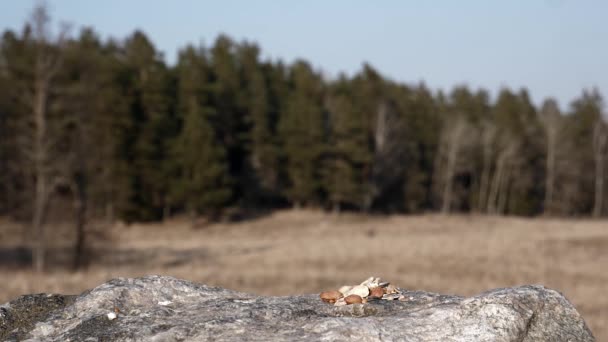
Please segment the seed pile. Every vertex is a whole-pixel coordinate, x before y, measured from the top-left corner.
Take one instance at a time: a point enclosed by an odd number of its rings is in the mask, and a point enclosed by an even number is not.
[[[376,300],[405,300],[405,296],[400,292],[398,288],[388,282],[383,282],[379,277],[370,277],[358,285],[348,286],[349,285],[343,286],[337,290],[321,292],[320,297],[324,302],[340,306],[351,304],[362,304]]]

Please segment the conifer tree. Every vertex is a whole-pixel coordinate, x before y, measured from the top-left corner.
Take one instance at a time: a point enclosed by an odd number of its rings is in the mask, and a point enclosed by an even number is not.
[[[117,59],[117,49],[112,46],[104,46],[95,32],[90,29],[83,29],[78,39],[72,42],[68,47],[66,54],[65,80],[69,85],[67,93],[70,98],[65,110],[65,116],[72,118],[78,128],[84,130],[83,138],[73,143],[87,150],[95,149],[96,153],[87,155],[87,172],[90,176],[87,186],[90,199],[89,206],[98,208],[110,222],[114,220],[116,208],[125,208],[129,195],[128,162],[121,153],[130,121],[128,115],[127,99],[122,93],[117,80],[121,66]]]
[[[431,92],[423,83],[406,95],[402,96],[406,103],[404,107],[405,117],[405,132],[403,136],[407,138],[406,144],[407,148],[406,156],[403,162],[405,164],[403,189],[404,207],[405,212],[418,212],[424,208],[432,207],[433,202],[432,191],[433,173],[428,171],[433,169],[434,159],[437,149],[438,137],[441,125],[438,107]]]
[[[0,140],[0,215],[6,214],[10,212],[12,200],[11,199],[10,181],[11,175],[9,164],[11,162],[10,153],[10,141],[15,137],[11,133],[9,127],[10,104],[9,106],[10,99],[7,92],[0,92],[0,137],[2,137]],[[8,89],[9,83],[7,78],[4,72],[0,72],[0,89]],[[0,64],[0,70],[4,70],[5,66]],[[1,44],[0,46],[0,51],[4,48]]]
[[[130,141],[127,147],[132,166],[130,172],[131,196],[125,217],[143,220],[159,219],[170,200],[165,196],[168,192],[168,181],[166,165],[169,141],[175,133],[174,122],[171,118],[170,85],[170,79],[165,65],[152,44],[144,34],[138,31],[133,34],[127,41],[125,47],[129,79],[128,89],[130,93],[129,100],[131,119],[129,137]]]
[[[321,189],[321,157],[324,150],[325,128],[325,121],[322,103],[323,90],[321,79],[311,68],[307,63],[300,61],[292,65],[290,78],[291,88],[283,115],[280,122],[280,132],[287,164],[286,169],[289,182],[286,192],[287,198],[296,206],[317,203]]]
[[[172,184],[172,191],[175,195],[184,205],[191,214],[205,214],[215,218],[221,209],[230,199],[231,193],[225,149],[223,145],[219,143],[210,119],[217,114],[214,109],[209,106],[210,91],[209,86],[209,70],[204,51],[198,51],[192,47],[188,47],[180,53],[178,65],[178,109],[182,124],[181,130],[173,145],[173,154],[178,166],[178,176]]]
[[[248,182],[246,178],[248,174],[247,163],[247,151],[249,135],[249,119],[242,105],[243,99],[241,88],[241,80],[236,52],[237,46],[230,38],[224,35],[219,35],[210,51],[210,59],[212,88],[211,105],[218,114],[212,119],[218,139],[225,147],[229,176],[234,179],[232,190],[234,197],[240,199],[246,194]]]
[[[330,203],[335,211],[339,211],[342,204],[357,208],[362,208],[364,197],[368,183],[364,173],[365,167],[370,159],[370,149],[368,136],[367,118],[365,114],[356,103],[349,85],[349,81],[343,78],[337,81],[330,96],[328,106],[329,125],[328,140],[324,161],[324,186]]]
[[[262,198],[270,196],[277,190],[278,180],[278,151],[276,135],[276,117],[273,117],[270,100],[269,76],[264,73],[268,72],[259,61],[259,49],[257,45],[244,43],[238,49],[238,57],[241,65],[242,83],[242,107],[247,125],[248,135],[245,142],[248,146],[244,147],[249,155],[248,166],[254,174],[247,176],[248,197]]]
[[[281,137],[280,126],[284,116],[289,92],[288,75],[287,69],[281,61],[274,63],[267,62],[263,64],[263,70],[266,77],[268,86],[267,90],[268,102],[268,122],[270,126],[270,131],[272,135],[272,142],[275,147],[274,151],[270,150],[267,154],[268,161],[267,165],[272,172],[268,173],[270,182],[269,187],[274,190],[272,196],[275,203],[282,203],[285,199],[286,188],[288,183],[286,156],[284,146],[284,142]]]

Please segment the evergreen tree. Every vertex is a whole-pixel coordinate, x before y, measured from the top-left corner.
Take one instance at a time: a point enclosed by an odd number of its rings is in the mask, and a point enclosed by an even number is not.
[[[292,65],[290,78],[291,88],[283,115],[280,122],[280,132],[287,164],[286,169],[289,181],[286,196],[296,206],[318,203],[321,187],[321,156],[324,151],[325,127],[325,118],[322,104],[323,96],[323,85],[320,78],[307,63],[300,61]]]
[[[278,165],[279,159],[276,135],[276,116],[273,116],[270,100],[270,76],[264,73],[273,71],[264,68],[259,59],[259,48],[255,45],[245,43],[238,47],[238,57],[241,65],[242,83],[242,107],[247,125],[249,130],[245,148],[250,157],[247,165],[252,169],[246,177],[248,181],[246,185],[247,191],[246,197],[253,199],[262,199],[276,196],[278,181]]]
[[[274,205],[280,204],[284,204],[286,190],[289,183],[288,178],[287,165],[283,139],[281,137],[280,126],[286,111],[289,90],[288,73],[287,69],[284,64],[280,62],[274,63],[264,63],[262,67],[268,85],[267,89],[268,103],[268,122],[270,126],[271,138],[272,143],[275,147],[274,151],[270,150],[263,153],[267,156],[259,159],[267,160],[266,164],[271,171],[266,173],[271,181],[268,185],[272,189],[274,189]]]
[[[210,119],[217,114],[214,109],[209,106],[210,91],[209,86],[209,70],[204,51],[197,51],[192,47],[188,47],[180,53],[177,67],[179,83],[178,104],[179,115],[182,120],[181,130],[174,143],[173,150],[174,157],[177,162],[179,173],[173,184],[173,192],[176,198],[180,200],[192,214],[204,214],[215,217],[221,208],[225,206],[231,195],[228,167],[224,147],[217,139]]]
[[[404,136],[408,137],[406,158],[404,162],[405,166],[403,190],[404,202],[404,211],[409,212],[417,212],[432,207],[432,171],[437,148],[438,137],[440,130],[440,120],[438,107],[431,92],[421,83],[409,96],[402,97],[406,100],[405,108],[406,132]]]
[[[324,160],[324,172],[325,188],[330,203],[337,212],[344,203],[350,207],[363,208],[365,189],[368,184],[364,174],[364,168],[370,161],[370,149],[368,135],[367,119],[364,112],[358,107],[349,85],[349,81],[342,77],[333,87],[329,100],[329,124],[328,145]]]
[[[170,202],[166,196],[168,192],[167,157],[169,146],[169,142],[175,133],[174,121],[171,116],[170,88],[171,84],[170,76],[164,63],[152,44],[142,32],[136,32],[126,41],[125,50],[128,72],[128,78],[129,103],[131,115],[130,131],[128,135],[129,141],[126,147],[130,162],[132,163],[130,180],[131,194],[129,205],[124,215],[127,219],[137,219],[144,220],[159,219]]]
[[[0,169],[0,212],[31,220],[39,233],[52,197],[78,196],[83,205],[77,216],[84,218],[96,215],[112,218],[115,211],[125,220],[158,220],[174,210],[214,216],[223,208],[279,207],[287,203],[353,209],[410,212],[440,209],[534,216],[544,211],[560,214],[600,216],[606,212],[607,124],[602,116],[603,102],[598,91],[587,91],[570,106],[569,115],[561,115],[555,103],[543,106],[538,114],[526,91],[503,89],[493,104],[485,90],[473,91],[463,86],[434,94],[423,85],[409,85],[391,81],[366,64],[354,77],[325,80],[303,60],[286,67],[281,61],[261,61],[259,46],[247,42],[237,43],[223,34],[207,49],[188,47],[180,52],[178,65],[170,68],[143,32],[135,32],[124,41],[101,41],[92,29],[83,29],[77,38],[52,34],[44,8],[36,10],[37,17],[20,33],[5,31],[0,42]]]
[[[362,166],[362,172],[366,184],[363,195],[363,210],[368,211],[376,204],[381,207],[388,202],[395,202],[387,198],[398,192],[393,191],[395,186],[399,186],[399,182],[403,176],[403,169],[398,168],[402,164],[399,156],[401,151],[395,138],[401,128],[401,121],[391,94],[388,94],[388,88],[386,82],[378,72],[368,64],[364,64],[362,70],[352,79],[353,93],[358,107],[365,115],[370,156],[369,162]],[[397,196],[402,200],[402,192]]]
[[[91,208],[102,212],[106,219],[112,221],[115,215],[115,208],[125,208],[129,195],[128,170],[129,166],[121,154],[121,149],[129,126],[127,100],[121,93],[117,81],[120,64],[116,58],[116,47],[105,46],[91,29],[83,29],[78,40],[71,43],[66,52],[66,66],[64,72],[65,83],[69,84],[66,91],[70,98],[66,106],[64,116],[72,119],[78,129],[82,131],[79,138],[74,142],[75,147],[96,151],[95,154],[82,155],[86,159],[86,172],[88,176],[88,192]]]
[[[31,85],[33,77],[33,58],[30,26],[26,25],[21,35],[11,31],[4,32],[0,47],[0,81],[3,89],[0,102],[0,157],[0,187],[4,198],[2,207],[15,217],[28,220],[31,216],[32,168],[28,166],[28,158],[24,150],[23,141],[29,142],[32,138],[28,129],[31,124],[31,104],[22,94],[31,92]],[[23,237],[27,237],[26,231]]]
[[[212,88],[211,106],[217,111],[217,115],[213,117],[213,124],[216,130],[217,138],[225,147],[229,175],[234,180],[232,190],[235,199],[241,199],[246,195],[248,183],[247,175],[249,175],[247,165],[250,119],[243,108],[243,98],[241,90],[241,80],[236,52],[237,45],[228,37],[224,35],[219,35],[210,51],[210,57]]]
[[[11,209],[11,191],[10,187],[11,175],[9,164],[11,162],[10,153],[10,148],[12,137],[9,127],[10,104],[9,106],[10,99],[7,92],[0,92],[0,138],[0,165],[0,215],[9,213]],[[0,89],[8,89],[9,83],[4,71],[6,68],[6,61],[2,58],[3,54],[0,52]],[[0,51],[4,50],[4,44],[0,42]]]

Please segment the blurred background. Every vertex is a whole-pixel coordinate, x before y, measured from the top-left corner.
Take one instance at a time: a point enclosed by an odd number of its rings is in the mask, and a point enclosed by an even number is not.
[[[372,3],[364,1],[225,1],[218,3],[191,1],[95,1],[7,1],[0,5],[0,270],[0,303],[31,292],[78,293],[112,278],[162,274],[264,295],[311,293],[360,282],[373,274],[404,288],[470,295],[492,288],[537,283],[559,290],[575,304],[599,340],[608,340],[608,220],[608,113],[602,96],[608,91],[607,2],[597,1],[383,1]]]

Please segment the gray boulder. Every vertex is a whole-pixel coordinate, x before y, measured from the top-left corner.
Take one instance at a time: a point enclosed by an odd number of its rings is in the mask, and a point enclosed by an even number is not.
[[[316,294],[280,297],[263,297],[194,283],[169,277],[149,276],[135,279],[115,279],[77,296],[47,295],[25,295],[0,307],[0,340],[17,341],[199,341],[485,341],[594,341],[592,334],[579,314],[562,294],[540,286],[525,286],[492,290],[470,298],[415,291],[402,290],[406,300],[380,301],[338,307],[322,302]]]

